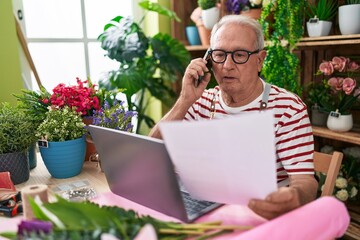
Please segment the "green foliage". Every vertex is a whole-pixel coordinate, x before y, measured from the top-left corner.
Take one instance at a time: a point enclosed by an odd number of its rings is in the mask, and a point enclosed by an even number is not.
[[[198,0],[198,6],[203,10],[205,10],[215,7],[217,3],[217,0]]]
[[[41,86],[40,91],[35,91],[24,89],[23,89],[21,94],[15,94],[13,95],[17,98],[19,107],[25,111],[28,116],[30,116],[32,121],[35,126],[36,129],[45,118],[45,113],[49,110],[46,108],[52,104],[49,103],[47,104],[42,100],[49,99],[51,94],[43,87],[42,88]]]
[[[305,1],[297,1],[280,0],[276,1],[272,1],[263,8],[260,20],[261,25],[262,25],[265,37],[268,43],[267,50],[267,56],[264,62],[264,66],[261,73],[266,81],[293,92],[300,95],[301,94],[299,61],[293,50],[303,34],[303,27],[304,7]],[[269,16],[273,15],[273,19]]]
[[[313,18],[317,17],[320,20],[326,21],[330,21],[336,16],[338,9],[338,1],[336,0],[318,0],[318,4],[311,4],[309,0],[309,2],[307,2],[308,8],[307,15],[308,13],[309,18]]]
[[[322,110],[326,109],[325,108],[324,103],[330,102],[331,101],[330,97],[329,92],[330,89],[326,83],[326,79],[322,82],[318,82],[314,81],[309,84],[306,88],[305,92],[307,95],[307,103],[310,107],[312,105],[316,105]]]
[[[86,132],[85,125],[79,113],[76,112],[75,109],[71,109],[67,106],[61,108],[52,108],[46,113],[46,117],[44,121],[40,125],[37,129],[36,136],[41,139],[46,139],[46,140],[55,142],[62,141],[73,140],[82,137]]]
[[[8,103],[3,103],[0,106],[0,154],[17,152],[26,151],[29,146],[35,141],[35,128],[32,122],[31,117],[26,114],[21,108],[12,106]]]
[[[183,73],[190,60],[190,56],[184,45],[167,34],[159,33],[152,37],[146,37],[139,24],[128,18],[121,16],[117,16],[108,24],[104,27],[104,31],[98,38],[101,43],[101,47],[107,51],[108,57],[117,61],[120,63],[119,69],[108,72],[106,76],[100,80],[99,85],[109,90],[119,88],[127,89],[124,92],[130,110],[138,112],[138,130],[143,121],[151,128],[155,123],[154,120],[145,114],[146,109],[149,103],[144,93],[148,92],[167,106],[171,106],[175,99],[175,94],[171,88],[171,84],[176,81],[179,75]],[[165,8],[148,1],[143,1],[139,5],[149,11],[154,11],[170,17],[175,16],[173,12]]]
[[[88,202],[70,202],[57,196],[57,202],[45,203],[41,206],[32,199],[29,199],[31,207],[36,219],[44,221],[50,221],[54,224],[51,234],[39,233],[42,239],[100,239],[101,233],[108,233],[122,239],[126,240],[135,238],[141,228],[146,224],[151,224],[154,228],[159,239],[187,239],[190,237],[200,237],[196,239],[205,239],[236,230],[246,230],[250,227],[240,226],[220,226],[221,222],[216,222],[188,224],[161,221],[148,216],[141,216],[132,210],[127,210],[117,207],[100,206],[94,203]],[[28,235],[33,236],[38,234],[34,232],[27,232]],[[57,218],[50,217],[51,214]],[[15,236],[5,233],[9,236]]]
[[[360,4],[360,0],[347,0],[346,3],[349,4]]]

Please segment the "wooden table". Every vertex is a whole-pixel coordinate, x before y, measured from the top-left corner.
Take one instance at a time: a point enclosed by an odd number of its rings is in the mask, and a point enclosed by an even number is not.
[[[108,186],[107,181],[104,174],[96,162],[85,161],[83,168],[80,174],[74,177],[62,179],[53,178],[47,170],[42,159],[40,154],[38,152],[37,157],[37,165],[34,169],[30,170],[30,175],[29,180],[21,184],[15,185],[16,189],[19,191],[26,186],[40,184],[44,184],[48,186],[50,199],[53,198],[54,193],[53,189],[66,185],[70,183],[83,182],[87,182],[89,187],[93,188],[97,195],[105,192],[109,192],[110,190]],[[7,217],[0,217],[0,223],[7,220]]]

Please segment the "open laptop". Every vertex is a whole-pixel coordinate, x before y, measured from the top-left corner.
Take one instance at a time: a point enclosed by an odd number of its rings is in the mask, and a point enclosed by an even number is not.
[[[201,201],[191,198],[189,194],[181,188],[171,160],[164,144],[162,140],[117,130],[90,125],[89,129],[96,148],[101,160],[101,165],[106,177],[107,181],[112,192],[120,196],[162,213],[173,217],[185,222],[190,222],[210,211],[220,206],[222,204],[205,201]]]

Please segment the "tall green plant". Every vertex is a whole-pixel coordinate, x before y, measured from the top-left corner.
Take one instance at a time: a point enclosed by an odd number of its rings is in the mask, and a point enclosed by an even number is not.
[[[330,21],[336,16],[338,9],[338,4],[337,0],[319,0],[317,4],[312,4],[308,1],[308,9],[307,13],[309,18],[312,18],[317,17],[319,20]]]
[[[99,85],[109,90],[118,88],[127,89],[123,92],[126,96],[127,102],[130,110],[134,110],[138,112],[138,123],[137,132],[141,123],[145,122],[148,127],[152,127],[156,122],[145,113],[149,103],[146,94],[147,90],[153,96],[161,101],[166,105],[171,106],[175,98],[175,94],[171,88],[171,84],[177,80],[179,75],[183,73],[190,60],[190,55],[182,43],[167,34],[159,33],[152,37],[146,37],[140,26],[144,16],[137,24],[133,19],[121,16],[117,16],[108,24],[104,27],[104,32],[97,38],[100,40],[102,48],[107,51],[107,56],[119,62],[121,66],[116,70],[110,71],[105,78],[100,80]],[[173,18],[178,19],[174,12],[156,3],[152,3],[147,0],[138,4],[147,11],[152,11]]]
[[[360,4],[360,0],[347,0],[346,3],[347,4]]]
[[[303,25],[305,1],[303,0],[278,0],[276,1],[272,0],[269,4],[264,7],[262,13],[260,20],[267,42],[267,56],[264,62],[264,66],[261,74],[266,80],[271,83],[289,90],[300,95],[301,94],[300,81],[300,74],[299,59],[293,52],[297,43],[303,35]]]

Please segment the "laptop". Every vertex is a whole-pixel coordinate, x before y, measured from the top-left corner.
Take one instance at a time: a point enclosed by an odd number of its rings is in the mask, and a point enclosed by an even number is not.
[[[175,172],[173,164],[162,140],[136,134],[92,125],[89,125],[89,130],[101,160],[101,165],[106,177],[110,190],[115,194],[152,209],[185,222],[191,222],[210,211],[215,209],[222,205],[218,203],[197,200],[191,197],[189,193],[183,188]]]

